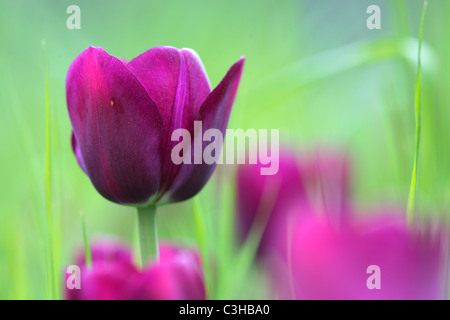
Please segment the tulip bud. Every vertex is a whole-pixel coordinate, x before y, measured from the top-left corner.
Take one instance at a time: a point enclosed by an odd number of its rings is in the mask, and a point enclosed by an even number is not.
[[[193,137],[194,121],[202,121],[203,132],[211,128],[219,129],[224,135],[243,69],[244,57],[234,64],[216,88],[211,91],[209,80],[199,56],[192,49],[178,49],[170,47],[155,47],[128,62],[111,56],[101,48],[89,47],[74,60],[67,73],[66,90],[68,110],[73,129],[72,144],[78,163],[101,195],[116,203],[145,207],[186,200],[199,192],[212,174],[215,164],[173,163],[170,152],[177,143],[170,138],[176,129],[187,129]],[[200,146],[203,150],[207,144],[202,142]]]
[[[186,299],[199,300],[205,299],[205,289],[203,281],[203,276],[198,255],[193,251],[179,248],[169,245],[160,245],[160,263],[153,261],[140,270],[133,265],[131,251],[120,244],[108,241],[97,242],[92,247],[92,267],[88,268],[85,262],[84,255],[79,255],[76,261],[80,268],[81,276],[80,289],[66,287],[66,298],[70,300],[176,300]],[[66,274],[66,280],[70,275]]]

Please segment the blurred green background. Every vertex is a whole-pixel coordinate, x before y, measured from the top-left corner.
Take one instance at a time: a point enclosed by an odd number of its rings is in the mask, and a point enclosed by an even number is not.
[[[46,130],[45,72],[48,72],[51,140],[51,198],[54,223],[56,273],[62,276],[64,266],[72,262],[74,251],[83,244],[79,213],[84,214],[90,240],[103,235],[117,236],[131,245],[136,242],[136,218],[134,209],[110,203],[99,195],[77,164],[70,145],[71,128],[65,100],[65,78],[70,63],[88,46],[100,46],[114,56],[130,59],[154,46],[163,45],[193,48],[201,56],[213,88],[242,54],[247,58],[241,85],[231,116],[229,128],[279,128],[281,142],[304,154],[319,146],[341,148],[351,153],[354,176],[353,191],[356,205],[366,208],[396,204],[405,210],[409,190],[414,148],[414,86],[417,67],[417,38],[423,1],[417,0],[317,0],[275,1],[267,0],[231,1],[50,1],[0,0],[0,155],[0,299],[48,298],[48,251],[47,209],[45,200]],[[450,203],[449,156],[450,53],[450,2],[446,0],[430,0],[428,7],[424,35],[423,124],[419,179],[419,209],[423,214],[445,216]],[[219,167],[211,180],[199,196],[203,216],[207,217],[207,244],[219,250],[233,240],[232,228],[223,232],[222,212],[233,212],[233,180],[227,168]],[[160,239],[195,246],[196,238],[191,201],[159,208],[158,219]],[[242,298],[266,297],[265,284],[257,271],[244,282],[229,286],[215,297]],[[368,30],[366,7],[375,3],[381,7],[381,30]],[[81,30],[68,30],[66,8],[74,3],[81,8]],[[219,186],[224,180],[228,188]],[[229,275],[234,271],[231,261]]]

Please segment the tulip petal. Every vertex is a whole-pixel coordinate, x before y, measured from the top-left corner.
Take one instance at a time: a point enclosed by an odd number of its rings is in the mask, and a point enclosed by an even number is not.
[[[132,287],[138,280],[140,275],[137,269],[132,264],[119,261],[114,263],[106,262],[94,262],[92,269],[88,269],[85,265],[81,271],[81,290],[70,290],[67,294],[68,299],[73,300],[128,300],[130,287]]]
[[[133,260],[132,253],[130,249],[117,240],[104,238],[106,239],[96,240],[90,249],[91,251],[91,258],[93,262],[97,262],[110,263],[120,262],[132,264]],[[77,265],[86,265],[85,252],[84,248],[78,252],[75,260]]]
[[[165,128],[164,139],[164,152],[162,160],[163,165],[162,172],[163,181],[161,183],[160,195],[164,193],[171,184],[180,168],[175,166],[171,160],[171,151],[176,143],[171,141],[171,136],[174,130],[183,128],[193,132],[194,121],[202,104],[210,93],[211,89],[205,69],[198,55],[192,49],[179,49],[171,47],[163,46],[153,48],[135,58],[127,64],[127,68],[134,74],[144,86],[150,96],[156,104],[163,119]]]
[[[173,110],[175,107],[175,101],[177,94],[183,96],[184,84],[184,79],[180,80],[181,71],[179,50],[172,47],[155,47],[145,52],[133,59],[127,64],[127,68],[131,71],[142,84],[147,91],[149,95],[156,104],[164,122],[165,136],[170,129],[172,120],[178,115],[177,110]]]
[[[205,299],[205,289],[199,256],[197,252],[192,250],[179,248],[175,246],[165,244],[160,246],[160,262],[147,265],[143,270],[136,269],[132,263],[131,250],[117,242],[107,241],[96,242],[91,248],[92,256],[92,267],[88,268],[83,257],[79,256],[76,260],[81,270],[80,289],[71,289],[66,286],[65,294],[67,299],[72,300],[115,300],[180,299],[198,300]],[[65,281],[71,281],[71,273],[65,273]]]
[[[232,107],[240,81],[245,61],[245,57],[241,57],[240,60],[233,64],[225,76],[219,84],[210,94],[202,105],[199,111],[199,120],[203,121],[203,129],[206,130],[210,128],[220,129],[224,135],[227,126]]]
[[[85,171],[88,175],[96,189],[106,198],[117,203],[130,203],[137,204],[147,202],[151,196],[155,194],[159,188],[161,171],[160,148],[163,131],[163,122],[156,105],[152,100],[143,86],[119,59],[111,56],[102,49],[90,47],[81,53],[70,66],[67,77],[66,89],[68,107],[76,143],[82,157]]]
[[[194,50],[186,48],[182,48],[181,51],[185,58],[189,81],[189,98],[187,102],[187,106],[192,109],[195,116],[197,115],[202,104],[206,99],[211,92],[211,87],[206,71],[200,58]]]
[[[76,157],[76,159],[78,163],[82,170],[86,173],[86,171],[83,159],[82,158],[81,151],[76,140],[75,136],[72,131],[71,139],[71,143],[73,151]]]
[[[202,121],[202,135],[206,130],[214,128],[220,130],[224,137],[231,110],[242,74],[245,59],[243,56],[239,61],[232,65],[226,75],[215,89],[211,92],[203,103],[199,110],[197,120]],[[169,202],[183,201],[197,194],[206,183],[211,175],[215,167],[215,163],[211,164],[201,163],[203,164],[194,164],[194,152],[192,152],[192,157],[191,164],[181,164],[179,171],[168,192],[170,199],[164,199]],[[202,151],[210,143],[208,142],[203,142]]]
[[[441,264],[445,246],[439,233],[433,236],[425,236],[416,230],[409,229],[405,222],[394,216],[380,216],[361,222],[344,225],[339,231],[328,221],[311,216],[297,221],[292,234],[293,238],[290,249],[292,277],[295,287],[296,298],[303,299],[395,299],[442,299],[444,290]],[[367,271],[368,267],[373,265],[380,268],[381,289],[368,289],[367,282],[372,273]]]
[[[268,220],[263,234],[260,243],[258,251],[259,255],[268,253],[273,250],[279,233],[284,234],[286,227],[286,221],[289,221],[289,214],[292,206],[297,205],[302,207],[301,213],[309,211],[305,209],[310,206],[308,198],[307,189],[305,183],[305,178],[309,173],[305,168],[304,161],[300,161],[295,153],[287,149],[281,149],[279,160],[279,169],[276,175],[261,175],[261,168],[265,166],[261,163],[255,164],[247,164],[238,166],[237,173],[237,220],[236,220],[238,232],[241,242],[245,240],[249,234],[255,223],[263,218],[263,215],[268,215]],[[266,212],[260,208],[266,197],[273,194],[275,197],[270,211]]]
[[[133,73],[146,89],[148,93],[158,107],[164,121],[166,133],[170,135],[174,129],[191,127],[201,105],[207,97],[211,90],[208,78],[204,67],[198,55],[191,49],[180,49],[164,46],[150,49],[132,60],[127,64],[127,68]]]
[[[139,276],[139,272],[133,265],[131,250],[125,246],[120,242],[110,239],[103,239],[99,241],[95,241],[91,248],[92,264],[92,268],[87,268],[84,250],[80,250],[76,256],[75,263],[80,267],[81,285],[80,289],[66,287],[65,292],[67,300],[123,300],[128,298],[128,294],[129,288],[133,286]],[[70,273],[65,273],[66,282],[71,275]]]
[[[161,247],[161,254],[159,263],[147,267],[131,295],[131,299],[144,300],[205,300],[205,289],[203,281],[203,276],[197,254],[189,250],[177,249],[175,250],[170,247]]]

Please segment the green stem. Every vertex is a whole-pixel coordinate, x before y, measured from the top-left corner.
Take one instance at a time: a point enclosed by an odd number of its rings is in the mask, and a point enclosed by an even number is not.
[[[137,208],[138,214],[139,236],[141,259],[141,266],[143,266],[150,261],[153,260],[159,261],[158,240],[157,232],[156,215],[156,206],[150,206],[143,208]]]

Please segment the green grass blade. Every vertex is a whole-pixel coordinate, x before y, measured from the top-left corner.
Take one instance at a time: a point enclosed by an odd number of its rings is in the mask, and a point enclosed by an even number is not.
[[[197,241],[198,246],[200,251],[202,267],[205,278],[205,282],[206,296],[209,300],[212,296],[212,284],[210,264],[209,250],[206,243],[207,236],[204,218],[202,210],[199,199],[199,196],[197,196],[192,199],[192,208],[194,219],[195,230]]]
[[[418,182],[419,158],[420,146],[422,106],[422,95],[421,86],[422,78],[421,61],[422,45],[424,24],[427,5],[427,1],[424,1],[422,12],[419,36],[418,57],[417,74],[415,90],[415,149],[413,167],[407,209],[407,220],[411,223],[414,219],[416,214],[417,204]]]
[[[295,63],[287,66],[276,73],[268,76],[251,87],[247,93],[248,99],[254,99],[261,96],[264,96],[266,92],[274,92],[265,101],[265,105],[260,111],[258,115],[250,114],[242,119],[243,122],[268,114],[278,108],[282,101],[288,100],[310,85],[321,82],[351,70],[378,63],[399,59],[405,61],[409,64],[416,65],[416,56],[410,54],[412,46],[416,47],[418,42],[417,39],[408,37],[389,37],[375,40],[355,42],[345,46],[324,52],[302,59]],[[434,71],[435,65],[435,57],[434,50],[424,42],[423,47],[422,67],[430,72]]]
[[[89,270],[92,266],[92,258],[89,240],[87,233],[85,221],[83,213],[80,213],[80,217],[81,223],[82,233],[84,245],[85,257],[86,264]]]
[[[58,268],[56,267],[55,254],[55,245],[54,232],[53,217],[52,194],[51,157],[51,129],[50,120],[51,116],[50,111],[49,77],[47,58],[45,50],[45,42],[42,42],[43,51],[44,53],[45,75],[45,106],[46,132],[45,136],[46,142],[45,171],[45,203],[47,215],[48,241],[47,247],[48,253],[48,260],[49,290],[49,298],[53,300],[57,299],[59,290],[58,281],[58,274],[57,276]]]
[[[226,281],[222,281],[223,286],[218,294],[220,299],[227,299],[232,298],[248,273],[251,269],[255,260],[262,237],[278,196],[280,182],[271,185],[265,184],[263,190],[263,194],[257,210],[256,218],[252,225],[249,233],[243,244],[235,255],[228,258],[226,267],[227,273]],[[230,261],[233,261],[233,267],[230,267]]]

